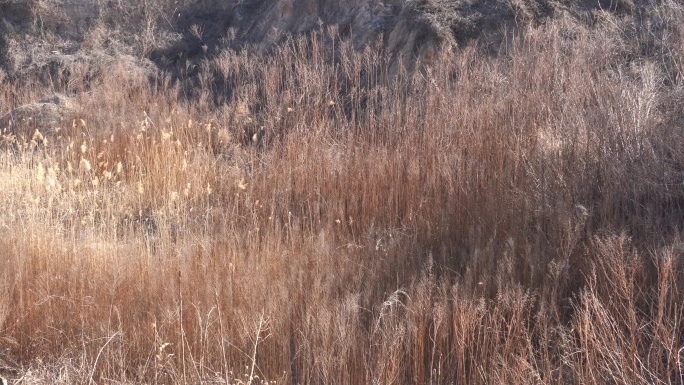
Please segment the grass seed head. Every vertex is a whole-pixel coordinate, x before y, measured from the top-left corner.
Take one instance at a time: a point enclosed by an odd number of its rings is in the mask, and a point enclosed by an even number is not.
[[[45,176],[45,169],[42,163],[42,162],[38,164],[36,176],[38,183],[42,184],[44,180]]]
[[[92,167],[90,162],[86,159],[85,158],[81,158],[81,160],[79,164],[79,166],[82,170],[87,172],[91,171]]]

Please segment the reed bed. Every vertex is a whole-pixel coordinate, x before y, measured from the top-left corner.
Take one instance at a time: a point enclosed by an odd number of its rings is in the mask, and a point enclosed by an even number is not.
[[[38,83],[3,81],[0,99],[1,111],[56,91],[76,96],[79,107],[71,120],[43,146],[6,145],[0,157],[0,247],[3,263],[0,291],[0,370],[18,383],[433,384],[682,384],[684,380],[684,268],[682,234],[684,207],[684,83],[684,9],[673,1],[654,7],[651,26],[599,12],[595,25],[563,17],[507,35],[498,48],[477,43],[439,54],[411,71],[395,68],[373,47],[359,53],[333,31],[290,41],[267,56],[252,49],[225,52],[203,62],[192,97],[169,75],[150,82],[113,67],[94,80],[74,78],[50,90]]]

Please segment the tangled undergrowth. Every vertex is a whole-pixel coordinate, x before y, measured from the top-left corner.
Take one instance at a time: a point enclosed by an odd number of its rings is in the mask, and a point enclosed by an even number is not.
[[[0,91],[0,111],[56,92],[71,96],[75,107],[62,126],[21,136],[6,135],[0,162],[0,247],[3,263],[0,291],[0,372],[20,383],[331,383],[682,384],[684,373],[683,268],[684,140],[683,121],[684,8],[672,1],[655,7],[652,25],[636,25],[618,15],[599,13],[606,20],[591,26],[563,17],[507,37],[495,56],[483,42],[440,54],[422,70],[390,72],[382,55],[371,49],[357,53],[346,40],[317,35],[289,42],[266,56],[248,50],[226,52],[204,62],[197,80],[205,92],[190,100],[170,77],[159,76],[152,84],[121,67],[103,68],[98,78],[71,79],[56,89],[4,79]],[[218,103],[210,91],[219,85],[231,101]]]

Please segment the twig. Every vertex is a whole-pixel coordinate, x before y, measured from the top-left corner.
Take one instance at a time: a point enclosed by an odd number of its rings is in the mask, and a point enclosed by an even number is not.
[[[264,315],[263,310],[260,315],[259,324],[257,329],[255,342],[254,345],[254,349],[252,357],[252,364],[248,383],[251,384],[253,380],[254,376],[254,370],[256,363],[256,357],[259,340],[260,334],[261,334],[264,322]]]
[[[684,345],[682,348],[678,350],[677,355],[677,362],[679,369],[680,380],[683,382],[684,382],[684,366],[681,361],[680,358],[682,351],[684,351]]]
[[[187,384],[186,370],[185,365],[185,346],[184,342],[185,340],[184,336],[183,323],[183,304],[181,274],[180,265],[179,263],[178,280],[178,284],[179,306],[179,327],[181,342],[181,348],[182,352],[181,357],[181,363],[183,374],[183,384]]]
[[[110,342],[116,338],[117,337],[121,336],[122,334],[121,332],[117,331],[117,332],[113,334],[99,350],[99,351],[93,364],[93,366],[89,375],[89,384],[94,383],[93,377],[100,357],[104,350]]]

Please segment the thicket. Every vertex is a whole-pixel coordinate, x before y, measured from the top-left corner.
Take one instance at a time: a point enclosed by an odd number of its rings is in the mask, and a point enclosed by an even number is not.
[[[202,63],[197,80],[200,92],[190,99],[171,77],[161,75],[152,82],[120,67],[102,68],[99,76],[79,79],[74,71],[64,85],[2,79],[1,112],[56,91],[73,96],[79,106],[72,120],[58,131],[41,132],[47,143],[15,143],[7,136],[0,162],[0,246],[3,262],[0,284],[0,364],[7,375],[24,383],[328,383],[682,384],[684,380],[684,270],[682,232],[684,208],[684,70],[684,8],[673,0],[653,7],[648,24],[598,11],[594,24],[563,17],[507,35],[496,52],[479,42],[440,54],[414,71],[389,71],[386,59],[372,48],[357,53],[333,32],[292,40],[266,57],[249,49],[226,52]]]

